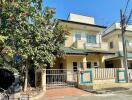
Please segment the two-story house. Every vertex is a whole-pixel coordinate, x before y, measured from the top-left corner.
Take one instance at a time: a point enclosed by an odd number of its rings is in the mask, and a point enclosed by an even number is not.
[[[126,76],[123,66],[123,49],[122,44],[121,31],[120,24],[116,23],[108,27],[97,25],[96,24],[93,17],[80,15],[71,13],[68,18],[68,20],[59,20],[59,24],[68,27],[70,34],[65,36],[67,37],[66,38],[64,48],[64,57],[58,58],[54,61],[54,64],[52,69],[46,69],[46,78],[47,88],[51,87],[60,86],[70,85],[73,83],[74,86],[78,81],[82,84],[88,83],[95,85],[93,84],[106,83],[112,83],[119,82],[121,77],[121,81],[126,81]],[[132,68],[132,52],[132,26],[129,25],[125,34],[127,46],[128,56],[128,66]],[[79,73],[77,73],[77,70],[79,70]],[[88,72],[82,73],[82,72],[86,71]],[[118,72],[118,70],[122,70]],[[78,78],[79,76],[80,74],[80,78]]]
[[[71,13],[68,18],[68,20],[60,20],[60,24],[68,27],[70,32],[70,35],[67,35],[66,38],[64,49],[65,55],[64,57],[60,59],[60,58],[55,61],[55,63],[54,68],[61,69],[69,69],[75,71],[83,67],[83,69],[96,68],[105,68],[105,59],[109,57],[109,56],[113,56],[116,54],[112,51],[109,51],[108,44],[107,42],[102,41],[102,36],[101,32],[106,28],[105,26],[97,25],[96,25],[93,17],[85,16],[74,14]]]

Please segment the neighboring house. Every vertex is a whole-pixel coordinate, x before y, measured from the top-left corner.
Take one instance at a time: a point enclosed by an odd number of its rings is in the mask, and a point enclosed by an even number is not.
[[[106,29],[101,33],[102,35],[102,41],[104,41],[108,43],[108,47],[109,51],[115,52],[116,54],[114,55],[116,56],[109,59],[107,59],[106,64],[106,66],[112,68],[123,67],[123,48],[122,41],[121,30],[120,23],[115,23]],[[128,68],[131,69],[132,69],[132,25],[128,25],[125,33],[126,46],[127,52],[128,64]]]

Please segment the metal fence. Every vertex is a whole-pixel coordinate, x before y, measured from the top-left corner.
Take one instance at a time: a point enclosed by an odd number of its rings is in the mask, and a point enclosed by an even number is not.
[[[62,87],[60,88],[65,87],[73,87],[77,85],[77,72],[72,71],[74,70],[59,69],[47,69],[46,72],[46,88],[49,89],[58,88]]]
[[[95,70],[94,79],[99,79],[97,80],[102,79],[111,79],[115,78],[116,74],[115,76],[116,72],[115,74],[116,70],[115,68],[95,68],[97,69],[93,69]]]

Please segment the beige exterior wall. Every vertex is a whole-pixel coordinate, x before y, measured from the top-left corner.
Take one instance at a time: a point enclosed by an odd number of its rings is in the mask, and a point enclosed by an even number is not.
[[[111,36],[102,40],[105,41],[108,45],[108,50],[114,52],[119,51],[119,40],[120,40],[117,34]],[[113,48],[110,48],[110,42],[113,42]]]
[[[77,66],[79,70],[80,68],[80,62],[82,62],[85,57],[86,56],[76,56],[72,55],[74,56],[66,56],[66,64],[67,62],[66,68],[69,69],[73,70],[73,62],[77,62]]]
[[[73,62],[77,62],[77,66],[79,70],[80,68],[80,63],[83,62],[84,62],[84,64],[87,62],[91,62],[92,63],[91,67],[94,68],[94,67],[93,63],[96,62],[97,62],[99,68],[105,67],[104,66],[104,60],[102,60],[103,56],[104,55],[99,55],[91,54],[87,56],[73,56],[75,55],[67,56],[65,57],[66,63],[66,68],[69,69],[73,70]],[[85,64],[84,68],[87,69]]]
[[[66,36],[65,45],[65,47],[71,47],[73,44],[74,43],[72,35],[71,34],[68,36]]]
[[[132,36],[127,36],[126,34],[125,39],[129,41],[129,43],[127,45],[127,50],[128,52],[132,52]],[[119,42],[119,50],[122,51],[123,51],[122,40],[121,36],[120,35]]]
[[[103,55],[91,54],[92,55],[88,55],[87,58],[87,62],[90,61],[92,62],[92,68],[94,68],[94,67],[93,63],[96,62],[97,62],[99,68],[104,68],[105,67],[103,57]]]
[[[98,50],[102,50],[107,51],[108,49],[108,43],[103,41],[102,42],[102,38],[101,35],[97,32],[99,31],[86,30],[88,31],[84,30],[81,30],[74,29],[70,30],[71,35],[70,33],[70,35],[65,38],[67,38],[65,42],[65,47],[71,47],[72,46],[78,49],[85,49]],[[96,43],[97,44],[87,43],[87,37],[86,39],[87,35],[96,35]],[[81,34],[81,40],[75,41],[75,34],[79,34],[77,33]]]

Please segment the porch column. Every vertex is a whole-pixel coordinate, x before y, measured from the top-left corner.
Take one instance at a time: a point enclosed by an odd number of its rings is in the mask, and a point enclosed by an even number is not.
[[[87,56],[84,56],[83,59],[83,63],[84,71],[86,69],[87,63],[86,64],[87,60]]]
[[[121,64],[121,68],[124,68],[123,59],[124,58],[120,58]]]
[[[105,64],[105,56],[102,56],[100,59],[100,65],[98,65],[102,68],[105,68],[106,67]]]

